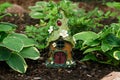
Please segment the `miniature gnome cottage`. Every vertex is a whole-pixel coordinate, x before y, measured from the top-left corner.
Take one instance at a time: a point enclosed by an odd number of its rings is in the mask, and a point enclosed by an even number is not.
[[[49,46],[49,51],[48,55],[49,57],[47,61],[46,62],[46,66],[49,67],[57,68],[58,67],[63,67],[67,68],[65,67],[70,67],[75,65],[75,63],[72,58],[72,49],[74,46],[74,42],[72,36],[70,35],[70,31],[68,27],[68,20],[65,16],[63,12],[61,12],[62,16],[63,16],[62,19],[58,19],[56,22],[56,27],[58,27],[58,29],[54,29],[53,25],[52,27],[51,25],[49,30],[48,30],[50,34],[50,37],[49,35],[47,46]]]

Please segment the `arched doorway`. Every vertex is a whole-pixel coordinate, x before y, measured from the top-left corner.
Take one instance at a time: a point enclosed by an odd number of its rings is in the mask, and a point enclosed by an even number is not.
[[[57,64],[64,64],[66,61],[66,54],[65,53],[60,51],[61,52],[56,52],[54,55],[54,63]]]

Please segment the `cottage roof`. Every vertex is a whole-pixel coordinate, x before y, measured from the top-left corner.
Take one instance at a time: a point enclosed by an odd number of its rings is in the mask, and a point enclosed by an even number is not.
[[[51,28],[50,27],[51,32],[49,37],[47,41],[47,47],[50,43],[51,42],[55,41],[61,37],[63,38],[63,40],[70,42],[73,46],[74,48],[75,44],[75,43],[72,36],[71,36],[69,27],[68,26],[68,18],[65,17],[67,16],[65,16],[63,11],[59,12],[62,14],[62,19],[58,19],[56,22],[56,26],[59,28],[56,30],[55,30]],[[57,22],[58,20],[58,24]],[[53,30],[53,31],[52,32],[52,30]]]

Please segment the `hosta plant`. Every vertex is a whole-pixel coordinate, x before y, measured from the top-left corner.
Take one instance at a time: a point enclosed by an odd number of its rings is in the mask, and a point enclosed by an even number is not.
[[[120,64],[120,23],[114,23],[112,24],[108,27],[107,25],[101,32],[97,33],[90,31],[85,31],[75,34],[74,37],[76,41],[82,41],[84,42],[80,45],[79,45],[80,47],[79,48],[85,52],[83,54],[86,56],[80,61],[84,61],[91,60],[96,61],[102,63],[108,64],[115,65],[115,66]],[[98,55],[99,53],[99,55],[103,55],[102,57],[104,58],[102,59],[96,55]]]
[[[25,73],[27,68],[27,65],[25,59],[26,58],[34,60],[38,59],[40,55],[37,49],[34,47],[36,44],[34,40],[28,38],[26,35],[17,33],[14,32],[16,25],[9,23],[0,23],[0,61],[5,61],[12,69],[21,73]]]

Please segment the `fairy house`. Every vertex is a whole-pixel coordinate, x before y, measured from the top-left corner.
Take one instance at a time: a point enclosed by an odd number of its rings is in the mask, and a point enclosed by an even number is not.
[[[56,67],[54,68],[59,67],[70,67],[76,64],[74,63],[76,62],[74,62],[72,57],[73,53],[72,54],[72,49],[74,46],[74,41],[71,35],[70,36],[70,31],[68,25],[68,20],[65,16],[63,12],[61,12],[62,16],[63,16],[62,19],[58,19],[56,22],[56,25],[54,25],[58,28],[56,29],[54,29],[54,26],[50,26],[49,30],[48,31],[50,35],[48,39],[47,46],[49,47],[49,51],[48,56],[49,57],[47,61],[46,62],[46,66],[49,67]]]

